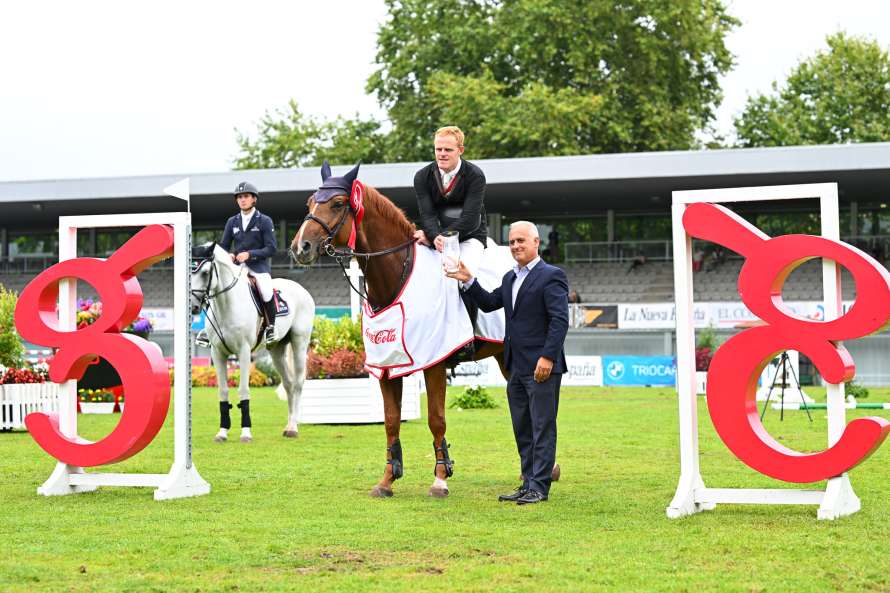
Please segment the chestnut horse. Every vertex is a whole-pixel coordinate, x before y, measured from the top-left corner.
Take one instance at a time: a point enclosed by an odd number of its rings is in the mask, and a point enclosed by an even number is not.
[[[363,199],[364,215],[355,232],[354,252],[346,247],[350,234],[355,216],[350,206],[348,195],[339,195],[319,203],[314,193],[308,200],[309,213],[292,242],[290,252],[298,264],[308,265],[314,262],[322,251],[341,259],[348,259],[354,253],[365,276],[368,303],[373,310],[382,309],[397,297],[413,262],[412,252],[414,226],[400,209],[373,187],[364,186]],[[428,425],[432,434],[436,460],[434,470],[435,480],[429,491],[430,496],[445,497],[449,493],[447,481],[454,469],[445,438],[446,360],[424,370],[428,407]],[[402,396],[402,378],[389,379],[385,374],[379,384],[383,395],[387,441],[387,462],[383,476],[369,494],[376,497],[393,496],[393,483],[403,474],[402,453],[399,439]],[[503,344],[477,341],[474,360],[494,356],[506,378],[503,357]],[[357,173],[357,167],[345,177],[351,182]],[[328,169],[322,173],[325,180],[331,175]]]

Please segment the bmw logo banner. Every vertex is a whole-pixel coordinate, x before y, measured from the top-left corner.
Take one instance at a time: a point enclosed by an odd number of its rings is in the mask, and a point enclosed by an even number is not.
[[[603,356],[603,373],[604,385],[611,386],[675,386],[676,374],[676,362],[674,358],[669,356]]]

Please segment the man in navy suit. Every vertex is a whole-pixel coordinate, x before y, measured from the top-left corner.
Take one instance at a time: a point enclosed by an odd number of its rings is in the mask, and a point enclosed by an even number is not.
[[[270,259],[276,252],[277,246],[273,222],[270,217],[258,211],[255,207],[258,197],[258,190],[250,182],[240,182],[233,192],[240,212],[228,219],[222,238],[218,244],[231,253],[233,262],[246,264],[249,274],[255,278],[259,293],[263,301],[263,316],[266,324],[264,338],[267,344],[274,340],[274,322],[276,313],[273,294]]]
[[[561,269],[546,263],[539,256],[540,239],[536,226],[526,220],[511,224],[508,241],[516,264],[504,277],[501,285],[490,293],[478,285],[461,261],[459,271],[446,274],[463,282],[467,294],[486,312],[504,307],[506,323],[504,346],[505,363],[510,375],[507,392],[515,439],[520,457],[524,482],[512,493],[499,496],[499,500],[528,505],[548,500],[552,470],[556,457],[557,416],[561,375],[567,371],[563,346],[568,328],[568,282],[565,274]]]

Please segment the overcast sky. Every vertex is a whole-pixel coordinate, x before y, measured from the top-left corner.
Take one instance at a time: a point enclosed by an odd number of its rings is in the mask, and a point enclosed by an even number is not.
[[[132,2],[85,0],[81,2],[12,1],[0,3],[0,76],[0,180],[38,179],[213,172],[228,170],[237,152],[234,129],[251,132],[265,110],[283,106],[293,97],[305,113],[332,118],[339,114],[383,115],[373,98],[364,93],[365,80],[374,69],[375,33],[386,15],[382,0],[306,2],[144,2],[140,12]],[[726,40],[738,63],[721,84],[726,96],[718,116],[718,129],[729,134],[733,116],[743,108],[747,94],[768,91],[773,80],[783,79],[799,60],[824,47],[825,35],[841,30],[874,37],[886,48],[890,47],[890,3],[886,0],[733,0],[729,10],[744,23]]]

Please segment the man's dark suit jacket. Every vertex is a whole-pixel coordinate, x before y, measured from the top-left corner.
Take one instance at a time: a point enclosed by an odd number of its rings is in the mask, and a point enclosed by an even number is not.
[[[424,167],[417,172],[414,179],[414,187],[418,202],[420,216],[419,225],[431,242],[438,235],[447,231],[457,231],[461,242],[475,237],[485,246],[487,234],[487,219],[484,204],[486,185],[485,175],[479,167],[468,161],[461,160],[461,165],[454,182],[451,193],[445,197],[437,162],[432,163]]]
[[[232,253],[248,252],[251,256],[245,263],[253,271],[259,273],[271,273],[270,258],[275,254],[277,247],[273,223],[270,217],[256,210],[249,221],[246,229],[242,229],[242,217],[240,212],[228,219],[222,238],[219,243],[223,248]]]
[[[501,286],[489,293],[475,281],[467,288],[467,292],[484,312],[492,311],[504,307],[506,324],[505,341],[505,364],[511,374],[530,375],[534,373],[539,357],[543,356],[553,361],[552,374],[561,374],[567,371],[563,346],[568,328],[568,309],[567,305],[568,283],[565,273],[560,269],[541,260],[529,272],[518,291],[515,306],[512,302],[512,287],[516,276],[512,269],[503,277]]]

